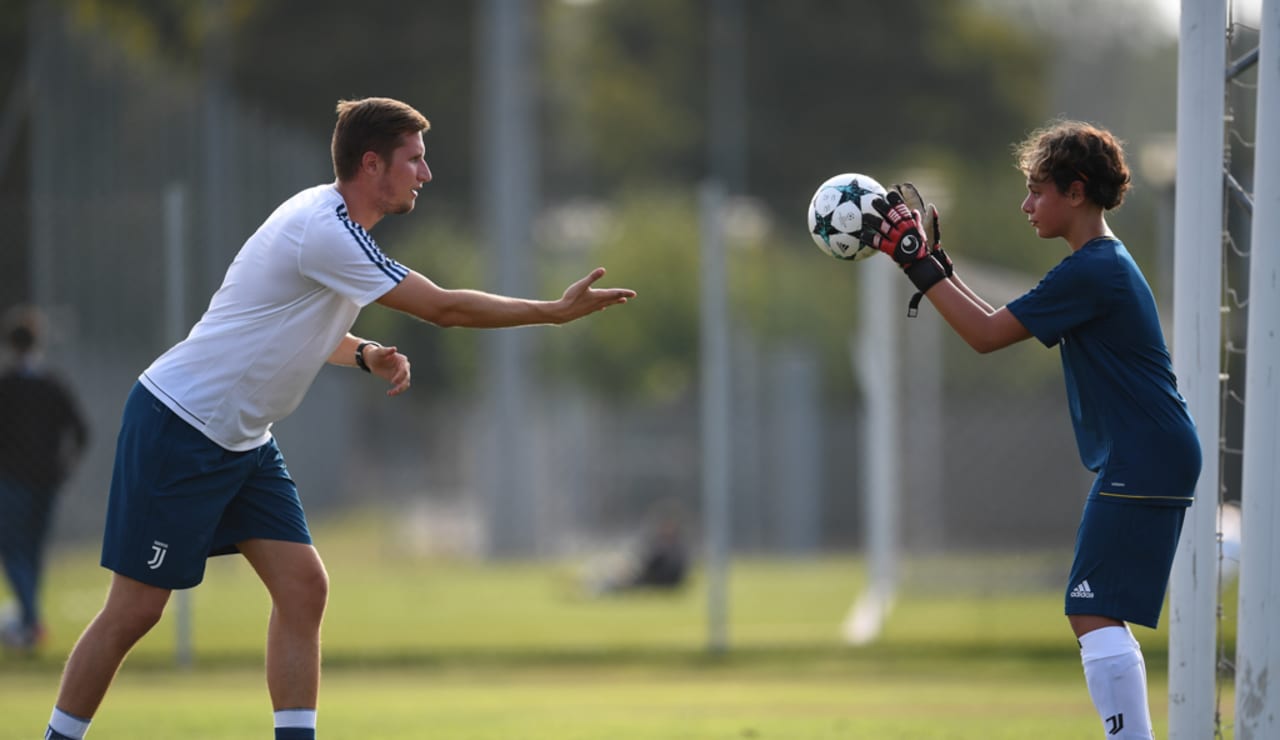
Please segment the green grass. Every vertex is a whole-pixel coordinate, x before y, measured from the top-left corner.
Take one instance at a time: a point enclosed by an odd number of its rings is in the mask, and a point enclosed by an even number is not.
[[[325,626],[325,665],[320,718],[324,738],[420,737],[465,740],[609,740],[899,738],[1076,740],[1099,731],[1061,608],[1059,576],[1067,554],[913,561],[904,591],[880,642],[852,649],[839,641],[838,626],[865,576],[852,556],[801,560],[740,559],[732,567],[730,652],[714,656],[705,649],[704,591],[697,579],[681,594],[590,599],[581,594],[573,563],[477,563],[416,557],[387,543],[404,541],[389,519],[369,516],[317,528],[317,542],[331,574],[331,603]],[[159,738],[268,738],[270,712],[260,668],[268,600],[252,572],[238,557],[212,561],[205,583],[191,593],[197,663],[190,669],[173,668],[174,608],[133,652],[95,721],[92,740]],[[47,719],[62,661],[79,631],[100,605],[107,578],[92,552],[65,552],[54,560],[46,600],[52,641],[37,658],[0,660],[0,740],[35,737]],[[1165,631],[1136,630],[1147,654],[1154,716],[1161,735],[1167,710]]]
[[[1055,671],[1049,678],[1022,667],[999,677],[987,671],[976,677],[933,676],[895,670],[881,675],[871,666],[830,666],[814,670],[805,662],[766,670],[730,662],[717,666],[652,667],[562,666],[457,669],[407,668],[343,668],[326,674],[320,722],[325,738],[420,737],[478,740],[609,738],[620,740],[695,738],[775,738],[789,740],[840,738],[1063,738],[1091,737],[1097,727],[1080,682]],[[90,735],[96,740],[151,738],[263,738],[269,714],[256,672],[235,668],[192,672],[126,671],[118,680]],[[9,678],[2,682],[3,738],[32,738],[47,718],[48,688],[31,691]]]

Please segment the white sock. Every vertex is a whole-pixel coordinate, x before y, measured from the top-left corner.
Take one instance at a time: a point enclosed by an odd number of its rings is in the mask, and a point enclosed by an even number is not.
[[[316,720],[317,710],[296,708],[292,709],[275,710],[274,715],[274,728],[316,728]]]
[[[1096,629],[1080,637],[1081,657],[1089,693],[1102,721],[1105,735],[1110,740],[1153,740],[1153,735],[1148,702],[1145,663],[1138,643],[1126,625]]]
[[[74,740],[82,740],[89,727],[91,720],[78,717],[62,711],[55,706],[52,712],[49,724],[49,728],[61,735]]]

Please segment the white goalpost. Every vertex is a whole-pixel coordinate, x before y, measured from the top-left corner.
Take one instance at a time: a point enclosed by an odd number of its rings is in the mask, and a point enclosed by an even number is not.
[[[1280,737],[1280,669],[1280,636],[1275,632],[1280,616],[1276,598],[1280,596],[1280,545],[1273,536],[1280,527],[1280,367],[1280,258],[1274,236],[1280,229],[1280,143],[1275,136],[1280,129],[1280,0],[1263,2],[1259,45],[1254,200],[1250,259],[1242,487],[1242,539],[1235,686],[1235,736],[1240,740],[1265,740]]]
[[[1217,582],[1217,530],[1221,322],[1220,318],[1224,181],[1223,160],[1227,0],[1182,0],[1178,60],[1177,141],[1174,258],[1173,362],[1179,385],[1200,433],[1203,464],[1194,504],[1188,512],[1170,580],[1169,633],[1169,740],[1205,740],[1214,736],[1214,712]]]
[[[1223,451],[1222,408],[1226,378],[1222,364],[1224,295],[1223,241],[1228,234],[1224,211],[1226,179],[1226,85],[1247,63],[1227,64],[1228,0],[1183,0],[1178,64],[1178,164],[1175,230],[1174,363],[1183,392],[1200,429],[1204,462],[1195,505],[1190,509],[1171,580],[1169,666],[1169,737],[1173,740],[1197,740],[1224,736],[1215,697],[1219,667],[1216,659],[1217,623],[1221,605],[1218,505],[1222,483],[1219,456]],[[1280,684],[1270,679],[1280,674],[1280,639],[1272,637],[1280,617],[1280,548],[1271,537],[1280,523],[1280,282],[1280,259],[1273,238],[1280,225],[1280,34],[1280,0],[1262,0],[1259,49],[1247,56],[1258,64],[1256,137],[1252,197],[1232,180],[1233,194],[1247,204],[1251,219],[1247,298],[1235,306],[1247,309],[1247,334],[1243,350],[1245,369],[1243,439],[1240,488],[1242,532],[1235,672],[1235,737],[1241,740],[1269,740],[1280,736]]]
[[[894,266],[887,260],[871,259],[860,265],[859,290],[861,301],[859,341],[850,341],[850,356],[867,408],[862,466],[868,583],[851,606],[841,626],[842,638],[850,645],[866,645],[878,638],[893,606],[896,594],[899,564],[899,502],[901,490],[900,414],[901,402],[897,315],[894,311],[884,311],[882,307],[898,305],[899,285]]]

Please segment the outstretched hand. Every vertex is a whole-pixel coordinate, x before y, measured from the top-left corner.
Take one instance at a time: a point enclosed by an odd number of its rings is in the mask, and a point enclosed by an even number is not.
[[[879,250],[887,254],[902,267],[910,266],[929,255],[929,247],[920,223],[920,215],[908,208],[899,192],[891,189],[884,198],[877,197],[871,202],[879,217],[864,215],[865,224],[858,237],[862,244]]]
[[[916,315],[918,303],[927,291],[950,274],[939,258],[946,255],[939,249],[931,249],[922,226],[922,217],[918,210],[911,210],[898,189],[892,189],[882,198],[875,198],[871,205],[879,215],[864,214],[864,226],[859,235],[860,243],[888,254],[902,269],[918,291],[909,302],[908,316]],[[936,239],[941,238],[935,209],[930,208],[930,214],[933,218],[933,234]]]
[[[395,396],[407,390],[411,383],[410,363],[406,355],[400,354],[395,346],[381,347],[370,346],[364,349],[364,359],[371,373],[385,380],[392,386],[387,392],[387,396]]]
[[[611,306],[624,303],[636,296],[635,291],[623,288],[592,288],[593,284],[606,274],[606,269],[599,267],[569,286],[557,303],[557,312],[561,318],[559,323],[566,323]]]
[[[907,207],[916,215],[928,245],[929,251],[942,265],[948,278],[954,273],[954,265],[942,246],[940,219],[938,211],[933,203],[926,203],[919,191],[911,182],[893,185],[893,189],[900,193]]]

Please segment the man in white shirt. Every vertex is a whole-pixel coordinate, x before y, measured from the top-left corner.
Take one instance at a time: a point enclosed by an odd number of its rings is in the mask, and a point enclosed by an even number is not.
[[[358,367],[389,382],[389,396],[409,389],[410,361],[395,349],[350,334],[359,310],[373,301],[440,326],[490,328],[565,323],[635,297],[632,290],[592,288],[605,271],[599,267],[567,288],[558,301],[534,301],[469,290],[447,290],[384,255],[368,233],[385,215],[411,212],[421,187],[431,179],[422,138],[430,123],[409,105],[385,97],[340,102],[331,148],[337,182],[304,190],[283,203],[244,244],[203,316],[186,337],[144,370],[125,405],[109,501],[101,564],[114,572],[105,605],[82,634],[68,660],[46,738],[80,740],[130,648],[158,622],[173,588],[192,588],[202,580],[207,557],[238,551],[248,559],[269,591],[273,604],[267,643],[267,683],[275,712],[276,740],[314,740],[320,665],[320,627],[328,592],[328,577],[311,540],[299,496],[269,429],[296,408],[324,363]]]

